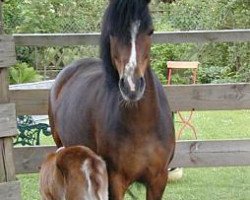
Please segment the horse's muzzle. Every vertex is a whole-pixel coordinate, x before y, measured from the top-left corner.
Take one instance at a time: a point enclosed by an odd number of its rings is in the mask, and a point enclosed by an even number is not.
[[[123,76],[122,76],[119,81],[119,87],[123,98],[127,101],[131,101],[135,102],[140,100],[143,96],[145,89],[146,84],[145,81],[144,77],[139,77],[131,76],[133,77],[127,76],[129,77]]]

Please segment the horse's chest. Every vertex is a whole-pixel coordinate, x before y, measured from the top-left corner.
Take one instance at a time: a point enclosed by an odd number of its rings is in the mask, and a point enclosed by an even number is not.
[[[143,135],[139,137],[135,137],[135,136],[121,140],[119,138],[109,141],[108,144],[109,149],[106,156],[107,156],[112,164],[116,169],[116,170],[121,171],[127,175],[133,177],[140,176],[152,166],[161,166],[165,165],[166,161],[164,158],[167,158],[166,153],[166,149],[162,142],[158,140],[159,139],[154,136]]]

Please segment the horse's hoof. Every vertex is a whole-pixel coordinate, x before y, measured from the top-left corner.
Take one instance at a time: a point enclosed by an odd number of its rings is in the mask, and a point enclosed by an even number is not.
[[[183,174],[183,168],[170,168],[168,172],[168,180],[169,182],[174,181],[176,181],[182,178]]]

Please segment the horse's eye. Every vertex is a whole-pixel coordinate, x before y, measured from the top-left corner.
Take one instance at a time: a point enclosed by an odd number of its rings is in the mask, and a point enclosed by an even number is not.
[[[151,29],[148,33],[149,37],[150,36],[154,33],[154,29]]]

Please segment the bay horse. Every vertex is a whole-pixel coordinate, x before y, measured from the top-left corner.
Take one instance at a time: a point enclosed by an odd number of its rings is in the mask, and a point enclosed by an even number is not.
[[[105,161],[100,157],[96,155],[93,151],[86,147],[82,146],[75,146],[66,148],[62,147],[60,148],[54,153],[50,153],[46,158],[42,164],[40,172],[39,184],[40,188],[40,193],[42,197],[42,200],[108,200],[108,178],[106,166]]]
[[[100,45],[100,59],[84,59],[76,61],[65,68],[59,73],[51,90],[49,100],[49,118],[53,137],[57,146],[85,145],[103,157],[107,164],[109,179],[109,200],[122,200],[127,189],[134,181],[140,182],[146,186],[146,191],[147,200],[161,200],[167,182],[168,174],[168,166],[173,156],[175,147],[175,137],[172,116],[163,87],[150,67],[150,55],[151,39],[153,32],[153,26],[148,7],[150,0],[110,0],[104,16]]]

